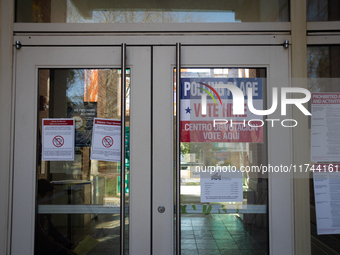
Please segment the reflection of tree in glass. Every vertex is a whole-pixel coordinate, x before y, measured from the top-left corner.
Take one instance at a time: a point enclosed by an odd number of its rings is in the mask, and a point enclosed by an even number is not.
[[[322,1],[308,0],[306,1],[307,5],[307,21],[324,21],[328,20],[328,1]]]
[[[120,81],[120,75],[117,70],[111,69],[99,69],[98,72],[98,106],[97,110],[98,112],[97,117],[104,118],[120,118],[120,93],[119,89]],[[67,98],[69,107],[72,107],[72,105],[78,105],[82,104],[88,100],[84,97],[85,86],[91,86],[85,77],[85,69],[71,69],[68,71],[67,82]],[[129,88],[127,92],[129,94]]]
[[[195,154],[196,160],[201,163],[203,163],[207,165],[215,165],[217,161],[213,156],[213,154],[218,148],[214,146],[216,144],[214,143],[205,142],[203,143],[197,143],[192,142],[188,143],[181,143],[180,148],[180,149],[182,155],[189,154]]]
[[[310,79],[313,78],[330,78],[330,68],[329,47],[327,46],[316,46],[314,47],[312,46],[307,48],[307,69],[308,85],[308,89],[312,92],[326,92],[327,88],[321,83],[316,79]]]
[[[66,93],[68,102],[68,104],[72,105],[73,104],[79,104],[83,102],[84,100],[84,69],[69,69],[67,75],[67,89]]]
[[[151,8],[148,10],[131,11],[122,9],[123,10],[103,10],[93,11],[92,17],[88,19],[83,17],[82,15],[73,4],[70,0],[67,3],[67,23],[175,23],[198,22],[203,22],[204,14],[199,14],[196,12],[182,12],[162,11],[150,10]]]
[[[202,147],[201,143],[181,143],[180,146],[180,150],[182,155],[188,154],[191,153],[195,153],[196,155],[196,159],[199,159],[201,156]]]
[[[307,58],[308,78],[329,78],[330,76],[329,61],[329,47],[327,46],[318,46],[314,47],[308,47],[307,54]]]

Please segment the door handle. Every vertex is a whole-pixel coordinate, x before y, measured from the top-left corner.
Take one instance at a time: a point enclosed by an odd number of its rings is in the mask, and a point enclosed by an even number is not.
[[[180,194],[181,190],[180,185],[180,177],[181,179],[180,172],[180,105],[181,83],[181,43],[176,43],[176,103],[176,159],[176,208],[179,208],[176,211],[176,255],[181,255],[181,216],[181,211],[179,210],[180,206],[180,201],[181,197]]]
[[[125,254],[125,129],[126,99],[125,94],[126,96],[126,44],[122,42],[121,49],[121,160],[120,164],[121,168],[120,179],[121,183],[120,184],[121,188],[120,193],[120,254],[123,255]]]

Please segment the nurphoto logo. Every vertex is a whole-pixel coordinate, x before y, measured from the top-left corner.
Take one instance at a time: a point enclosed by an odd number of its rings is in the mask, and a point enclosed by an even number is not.
[[[205,83],[199,82],[202,86],[209,88],[217,97],[222,107],[222,101],[216,89],[222,89],[222,91],[226,89],[228,94],[232,93],[232,115],[245,115],[245,96],[247,96],[247,100],[248,110],[255,115],[263,116],[272,114],[276,111],[278,104],[278,88],[274,87],[272,89],[272,104],[270,108],[265,110],[255,109],[253,101],[253,95],[257,96],[257,91],[258,89],[254,83],[245,84],[243,90],[234,84],[223,84],[219,83],[215,85],[215,88]],[[311,99],[311,92],[303,88],[283,87],[281,90],[281,116],[287,116],[287,105],[295,105],[304,115],[308,116],[312,114],[302,105]],[[228,122],[231,126],[234,124],[241,124],[244,126],[248,125],[250,127],[262,127],[265,122],[261,119],[255,119],[239,121],[236,121],[224,119],[213,119],[213,126],[227,124]],[[201,111],[202,115],[207,115],[207,94],[213,99],[216,108],[217,103],[212,93],[204,88],[198,87],[196,88],[207,93],[196,93],[201,96]],[[280,121],[282,126],[287,127],[295,127],[299,123],[293,119],[285,119],[281,121],[278,119],[265,119],[266,122],[271,122],[271,126],[274,127],[275,121]],[[297,93],[304,94],[304,98],[287,98],[288,93]],[[190,89],[190,83],[184,84],[184,94]]]

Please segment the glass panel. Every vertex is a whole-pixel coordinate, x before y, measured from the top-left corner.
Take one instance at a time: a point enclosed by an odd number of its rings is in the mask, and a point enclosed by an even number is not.
[[[329,46],[325,45],[323,46],[308,46],[307,51],[308,83],[308,90],[311,92],[340,92],[340,67],[339,63],[340,57],[340,45]],[[317,228],[317,221],[315,205],[316,205],[315,201],[314,182],[313,173],[310,173],[310,210],[312,245],[311,244],[312,254],[318,254],[319,250],[330,251],[329,253],[340,254],[340,238],[338,234],[323,234],[318,235]],[[337,211],[332,209],[338,204],[333,202],[333,196],[328,199],[334,203],[328,211],[332,211],[332,216],[331,220],[338,220],[338,216],[335,216]],[[338,137],[336,132],[336,137],[332,133],[327,134],[328,138],[337,141]],[[331,119],[331,117],[336,118],[336,112],[333,112],[326,118]],[[309,118],[309,128],[308,132],[311,133],[311,118]],[[333,223],[328,232],[334,229],[337,225]],[[326,131],[331,126],[328,122],[325,127]],[[335,165],[340,162],[340,160],[336,160],[339,162],[324,162],[327,163],[331,163]],[[311,145],[310,139],[306,145],[307,148]],[[338,178],[337,174],[334,169],[334,177]],[[321,162],[311,162],[310,166],[314,163],[323,163]],[[328,207],[327,205],[323,205],[324,209]],[[325,227],[320,224],[320,228],[325,228]],[[338,195],[338,192],[330,193]],[[336,147],[332,149],[336,152]]]
[[[336,0],[306,0],[307,4],[307,21],[339,21],[340,19],[340,2]]]
[[[308,78],[340,78],[340,69],[339,65],[340,55],[340,45],[328,46],[308,46],[307,51],[307,58]],[[314,89],[310,87],[310,92],[333,92],[331,91],[320,91],[320,88]],[[336,92],[339,88],[335,88],[338,89],[333,91]]]
[[[242,0],[226,1],[213,0],[215,1],[191,0],[181,1],[151,0],[135,1],[102,0],[98,1],[82,0],[18,0],[16,6],[16,22],[62,23],[191,23],[224,22],[285,22],[289,21],[289,0],[254,0],[246,1]]]
[[[181,70],[181,159],[181,222],[182,254],[199,254],[203,251],[207,254],[268,254],[269,247],[268,210],[268,178],[267,174],[248,171],[253,166],[265,165],[267,161],[266,136],[265,127],[255,121],[249,125],[248,120],[260,118],[251,115],[244,103],[245,114],[240,115],[233,115],[231,107],[232,97],[226,88],[217,88],[221,84],[230,84],[235,85],[245,92],[246,87],[253,87],[253,102],[255,108],[260,109],[265,106],[266,68],[253,69],[247,68],[189,68]],[[229,121],[214,126],[216,119]],[[202,107],[206,103],[206,110]]]
[[[68,250],[72,250],[82,242],[83,246],[88,239],[96,244],[87,254],[106,254],[119,253],[120,246],[120,163],[100,160],[90,160],[93,122],[93,118],[121,119],[120,92],[121,80],[121,70],[115,69],[39,69],[39,109],[38,132],[39,136],[37,162],[37,204],[35,254],[64,254]],[[42,161],[43,136],[42,123],[43,117],[52,120],[56,118],[75,118],[74,161]],[[128,239],[129,177],[129,103],[130,73],[128,69],[127,74],[127,90],[126,145],[126,186],[125,190],[126,202],[126,235]],[[114,140],[118,142],[120,148],[120,137]]]

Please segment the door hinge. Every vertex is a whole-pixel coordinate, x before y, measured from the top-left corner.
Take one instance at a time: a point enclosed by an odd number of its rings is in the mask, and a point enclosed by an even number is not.
[[[15,44],[16,49],[20,49],[22,46],[20,41],[16,41]]]
[[[287,49],[288,47],[289,49],[289,40],[285,40],[283,44],[283,47]]]

